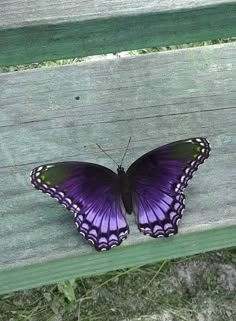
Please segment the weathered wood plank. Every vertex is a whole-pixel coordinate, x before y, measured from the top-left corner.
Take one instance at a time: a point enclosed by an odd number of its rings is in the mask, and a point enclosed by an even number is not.
[[[232,0],[198,0],[192,1],[184,0],[146,1],[137,0],[124,1],[94,0],[86,1],[82,0],[70,1],[58,1],[54,0],[49,2],[45,0],[28,2],[21,0],[6,0],[0,2],[0,65],[4,66],[25,63],[37,62],[58,59],[76,57],[157,46],[164,46],[182,43],[236,36],[236,2]]]
[[[141,0],[132,1],[122,0],[98,0],[90,0],[86,1],[82,0],[64,2],[64,1],[53,0],[49,2],[46,0],[40,0],[40,4],[37,0],[31,0],[29,4],[22,0],[2,0],[0,5],[1,11],[1,24],[8,27],[8,28],[25,26],[33,24],[35,25],[40,24],[44,21],[50,22],[53,21],[63,22],[70,21],[74,19],[85,20],[90,20],[102,18],[108,18],[117,16],[128,15],[131,13],[139,14],[157,12],[194,9],[208,6],[221,5],[227,3],[235,3],[235,0],[228,0],[227,2],[224,0],[193,0],[189,1],[183,0],[178,0],[174,1],[168,0],[159,0],[144,2]]]
[[[0,232],[0,291],[13,290],[33,286],[67,277],[101,272],[110,269],[134,265],[170,257],[195,253],[223,247],[236,245],[236,200],[235,195],[236,135],[236,92],[235,88],[236,72],[236,43],[222,46],[213,46],[95,62],[88,62],[75,65],[6,74],[0,75],[0,197],[1,201],[0,214],[1,219]],[[132,233],[120,248],[104,254],[95,254],[93,248],[76,232],[71,215],[57,204],[32,188],[29,182],[29,172],[34,166],[44,163],[65,160],[81,160],[97,162],[114,169],[113,165],[107,157],[96,148],[95,143],[101,144],[116,161],[120,159],[129,136],[132,136],[132,142],[125,163],[126,167],[143,153],[165,143],[198,135],[208,137],[213,147],[212,155],[193,180],[186,192],[187,198],[187,209],[180,226],[180,236],[166,241],[153,240],[140,234],[135,226],[133,217],[129,217]],[[28,280],[22,280],[26,264],[30,272],[32,263],[32,277]],[[87,259],[92,260],[91,269],[83,265]],[[43,265],[52,266],[46,275]],[[59,259],[66,263],[60,265],[52,262]],[[5,277],[9,277],[9,285],[3,282]],[[70,269],[71,260],[77,261]],[[45,263],[39,266],[39,262]]]

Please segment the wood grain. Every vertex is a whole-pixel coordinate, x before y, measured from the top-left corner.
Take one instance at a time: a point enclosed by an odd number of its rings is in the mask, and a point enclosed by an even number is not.
[[[75,65],[5,74],[0,74],[0,203],[0,291],[11,291],[46,283],[73,276],[98,273],[109,270],[162,259],[205,251],[218,248],[236,245],[236,198],[235,188],[236,174],[235,170],[236,162],[236,92],[235,88],[236,74],[236,44],[228,44],[167,52],[131,57],[83,63]],[[212,144],[212,154],[209,160],[202,166],[186,191],[187,198],[185,215],[180,225],[179,236],[169,240],[153,240],[138,233],[133,217],[128,217],[132,233],[120,248],[104,254],[96,254],[93,248],[77,233],[70,213],[59,206],[55,201],[36,191],[30,186],[29,173],[32,168],[40,164],[65,160],[80,160],[96,162],[114,169],[113,164],[94,144],[98,143],[107,150],[113,158],[119,161],[130,136],[132,140],[125,162],[126,167],[138,157],[153,148],[175,140],[197,136],[207,136]],[[23,281],[24,271],[32,271],[32,276]],[[88,259],[93,263],[89,269],[83,262]],[[58,260],[65,263],[56,265]],[[3,281],[7,277],[9,281]],[[76,261],[75,265],[70,263]]]
[[[181,10],[186,10],[217,5],[223,5],[227,3],[235,4],[235,0],[228,0],[227,2],[224,0],[178,0],[174,1],[170,0],[162,0],[148,1],[144,2],[140,0],[133,1],[131,0],[111,0],[77,0],[63,1],[53,0],[49,2],[46,0],[32,0],[28,3],[22,0],[2,0],[0,4],[1,25],[11,28],[15,28],[30,25],[42,24],[42,22],[46,22],[50,23],[53,21],[63,22],[77,20],[89,20],[119,16],[148,13]]]
[[[156,47],[192,42],[230,37],[236,36],[236,2],[231,0],[199,0],[195,1],[181,0],[174,1],[170,0],[148,1],[144,2],[139,0],[125,1],[93,0],[87,1],[83,0],[59,1],[54,0],[49,2],[45,0],[38,1],[10,0],[0,1],[0,66],[46,61],[58,59],[77,57],[158,46]]]

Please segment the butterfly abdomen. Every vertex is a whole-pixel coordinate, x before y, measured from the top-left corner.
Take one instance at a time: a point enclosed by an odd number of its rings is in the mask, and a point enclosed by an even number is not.
[[[121,196],[125,209],[127,213],[131,214],[133,210],[133,205],[132,198],[131,187],[128,175],[126,173],[122,167],[118,167],[117,171],[118,173],[119,190],[121,194]]]

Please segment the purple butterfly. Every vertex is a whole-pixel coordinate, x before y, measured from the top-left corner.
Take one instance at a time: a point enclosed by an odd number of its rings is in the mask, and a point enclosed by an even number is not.
[[[193,174],[209,155],[210,151],[210,146],[206,138],[190,138],[190,139],[174,142],[153,150],[138,159],[125,171],[122,165],[118,165],[117,174],[108,168],[96,164],[84,162],[63,162],[36,167],[31,173],[31,182],[33,186],[52,197],[74,214],[75,223],[79,232],[94,245],[97,251],[109,250],[113,247],[120,245],[130,232],[124,214],[134,212],[139,230],[145,234],[155,238],[172,236],[178,232],[178,222],[181,218],[185,205],[185,197],[183,192]]]

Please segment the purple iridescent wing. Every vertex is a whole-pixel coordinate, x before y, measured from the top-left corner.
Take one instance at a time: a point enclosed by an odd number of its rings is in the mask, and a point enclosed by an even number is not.
[[[210,146],[208,142],[205,138],[193,138],[179,141],[158,148],[142,156],[129,167],[127,174],[129,177],[133,194],[134,209],[139,230],[148,235],[155,237],[169,236],[177,233],[178,229],[177,225],[182,216],[183,211],[185,207],[185,197],[183,192],[189,181],[192,177],[194,173],[203,162],[208,158],[210,151]]]
[[[123,215],[122,206],[117,175],[112,171],[102,166],[94,164],[82,162],[63,162],[61,163],[50,164],[37,167],[31,172],[31,183],[37,189],[48,194],[74,214],[75,223],[79,232],[88,240],[93,243],[97,251],[109,250],[113,247],[119,245],[126,238],[129,231],[126,220]]]

